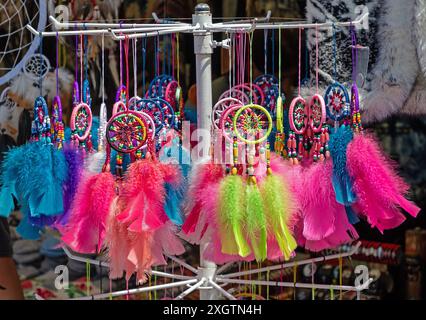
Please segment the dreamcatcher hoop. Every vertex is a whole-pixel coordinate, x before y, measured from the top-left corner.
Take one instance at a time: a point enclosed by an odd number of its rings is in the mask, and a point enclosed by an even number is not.
[[[254,84],[260,87],[266,95],[266,93],[267,89],[274,86],[278,87],[279,83],[278,79],[273,75],[269,74],[264,74],[259,76],[254,80]]]
[[[221,131],[222,135],[229,143],[233,143],[233,131],[234,133],[233,120],[234,118],[236,113],[243,105],[239,104],[235,104],[233,105],[232,105],[228,108],[221,114],[219,124],[219,128]],[[245,142],[238,140],[237,141],[238,144],[242,144]]]
[[[20,44],[20,49],[12,48],[13,52],[18,52],[18,56],[24,48],[29,47],[24,55],[21,60],[15,59],[15,65],[8,71],[0,76],[0,86],[8,82],[15,77],[21,72],[29,58],[31,57],[40,45],[41,38],[38,36],[36,36],[31,43],[24,45]],[[46,25],[47,19],[47,1],[43,0],[36,1],[38,8],[38,24],[36,30],[40,32],[44,30]],[[22,32],[26,31],[24,24],[18,31],[16,30],[1,35],[0,38],[4,36],[8,36],[10,38],[11,33],[19,32],[24,33]],[[5,55],[9,53],[5,48],[6,51],[0,52],[0,62],[2,61]],[[28,21],[25,21],[29,24],[32,24],[35,19],[35,16],[31,17],[28,17]],[[16,12],[15,14],[21,17],[22,13],[16,7]],[[26,6],[26,0],[21,6],[21,8]]]
[[[116,92],[115,102],[121,101],[125,104],[126,104],[127,94],[127,89],[125,85],[120,85]]]
[[[289,109],[289,121],[291,130],[298,134],[303,134],[304,131],[308,123],[308,113],[306,100],[300,96],[294,98],[291,103]]]
[[[223,99],[231,97],[236,99],[240,101],[244,105],[246,105],[250,103],[250,99],[248,95],[241,90],[232,88],[227,90],[221,94],[218,100],[219,101]]]
[[[168,84],[166,88],[164,97],[167,102],[171,105],[174,111],[178,111],[179,104],[181,91],[179,90],[178,89],[179,85],[177,81],[173,80]]]
[[[169,128],[173,128],[175,124],[175,113],[172,106],[171,106],[169,102],[162,98],[158,97],[156,98],[151,99],[151,100],[158,104],[161,109],[163,113],[163,125],[167,125]]]
[[[266,140],[270,134],[272,130],[272,118],[269,112],[263,107],[259,105],[254,104],[250,104],[242,107],[238,110],[235,116],[233,121],[234,127],[234,132],[238,139],[248,144],[258,144]],[[251,140],[247,139],[241,135],[239,128],[240,128],[244,131],[250,130],[255,132],[249,133],[254,135],[260,133],[263,129],[259,127],[267,120],[268,124],[266,133],[260,138],[255,140]],[[244,128],[244,126],[254,126],[252,125],[259,126],[256,128]],[[241,115],[249,117],[246,119],[239,119]],[[256,110],[264,115],[259,115],[255,114]],[[251,111],[250,114],[245,111]],[[266,120],[263,119],[266,118]]]
[[[325,103],[327,116],[332,120],[336,122],[341,121],[344,117],[348,115],[348,107],[350,103],[349,96],[347,91],[345,87],[340,83],[336,81],[328,87],[325,93]]]
[[[163,127],[164,123],[164,114],[162,108],[156,101],[152,99],[145,98],[139,100],[134,107],[134,110],[138,112],[142,111],[149,115],[153,120],[155,124],[156,132],[157,135]]]
[[[106,131],[106,137],[109,144],[115,151],[122,153],[132,153],[142,148],[146,141],[147,137],[147,125],[145,119],[137,112],[128,110],[123,112],[118,113],[111,118],[107,124]]]
[[[235,85],[232,89],[236,90],[240,90],[243,91],[250,99],[250,95],[254,104],[258,104],[262,106],[263,100],[261,104],[259,101],[260,97],[258,95],[255,91],[251,86],[250,84],[238,84],[240,85]],[[259,89],[261,88],[257,86]],[[263,95],[263,99],[264,101],[264,97]],[[260,91],[262,91],[261,89]]]
[[[239,100],[235,98],[229,97],[226,98],[221,99],[213,106],[212,113],[212,122],[215,129],[220,129],[220,121],[222,113],[231,106],[237,104],[243,107],[243,103]]]
[[[44,55],[39,53],[36,53],[31,55],[26,62],[23,71],[26,76],[34,81],[39,81],[41,77],[42,78],[45,78],[49,71],[51,67],[49,59]]]
[[[74,107],[71,115],[70,128],[73,134],[73,136],[81,142],[86,140],[90,133],[92,125],[92,113],[90,108],[88,104],[84,103],[80,103]]]
[[[124,102],[120,100],[116,102],[115,102],[113,106],[112,113],[113,116],[117,114],[118,113],[123,112],[127,110],[127,108]]]
[[[326,121],[326,117],[325,104],[323,97],[319,94],[314,94],[316,95],[313,95],[309,103],[309,125],[314,133],[319,133],[321,132],[322,124]]]
[[[77,81],[74,81],[73,86],[73,105],[76,105],[80,103],[80,98],[79,85]]]

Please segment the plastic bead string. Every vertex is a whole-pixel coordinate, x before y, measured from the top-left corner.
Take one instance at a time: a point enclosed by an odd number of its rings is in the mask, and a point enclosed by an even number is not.
[[[51,128],[52,140],[55,145],[58,149],[62,148],[65,137],[64,136],[64,125],[62,119],[62,108],[60,96],[59,91],[59,36],[56,32],[56,68],[55,72],[56,80],[56,95],[53,100],[52,107],[52,113]]]
[[[281,66],[282,51],[281,48],[281,28],[278,31],[278,41],[279,45],[278,56],[278,63],[279,67],[278,74],[279,74],[278,78],[279,82],[278,87],[279,96],[277,100],[276,111],[276,131],[274,148],[275,152],[279,155],[283,155],[284,151],[285,135],[283,129],[283,100],[281,92],[282,73]]]
[[[359,99],[358,90],[356,82],[357,72],[357,51],[356,34],[355,29],[353,25],[351,25],[350,30],[351,34],[352,46],[352,57],[353,65],[352,76],[351,99],[351,111],[352,127],[355,133],[358,133],[362,131],[362,127],[361,116],[359,108]]]
[[[40,95],[35,99],[34,106],[34,120],[32,121],[31,136],[31,141],[41,141],[46,144],[50,144],[51,142],[50,133],[51,135],[50,121],[47,104],[43,96],[43,82],[42,75],[40,72],[39,79],[39,83]],[[41,37],[39,51],[40,58],[43,54],[43,42]]]

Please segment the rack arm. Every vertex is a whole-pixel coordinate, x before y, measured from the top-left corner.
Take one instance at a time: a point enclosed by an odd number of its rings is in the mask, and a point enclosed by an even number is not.
[[[321,262],[335,259],[347,257],[351,256],[357,252],[362,242],[358,242],[349,252],[325,256],[309,259],[298,261],[294,261],[289,263],[285,263],[273,266],[250,270],[221,275],[221,278],[232,278],[252,274],[256,274],[262,272],[278,270],[285,268],[292,267],[296,265],[298,266],[317,262]]]
[[[52,22],[56,29],[77,28],[107,28],[105,29],[112,28],[139,28],[166,27],[170,27],[170,23],[158,24],[160,23],[142,23],[144,24],[138,23],[110,23],[88,22],[61,22],[57,20],[54,16],[49,16],[49,20]],[[185,25],[189,26],[190,24],[186,23],[176,22],[175,25]]]

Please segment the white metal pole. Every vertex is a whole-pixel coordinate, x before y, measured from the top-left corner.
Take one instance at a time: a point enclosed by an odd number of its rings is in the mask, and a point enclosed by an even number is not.
[[[196,56],[196,82],[197,104],[197,129],[207,130],[210,135],[211,126],[212,98],[211,58],[212,52],[212,34],[205,31],[205,24],[213,23],[209,5],[200,3],[195,8],[195,12],[192,16],[192,22],[194,26],[199,24],[200,29],[194,31],[194,52]],[[208,244],[202,243],[200,246],[200,272],[199,276],[208,279],[212,279],[216,271],[216,267],[215,263],[203,259],[203,253]],[[200,300],[211,300],[217,298],[217,292],[213,289],[202,289],[200,292]],[[202,286],[208,286],[207,280]],[[210,137],[204,133],[203,138]],[[208,156],[208,150],[203,153]],[[203,145],[211,145],[209,143]],[[200,138],[200,133],[197,138]]]

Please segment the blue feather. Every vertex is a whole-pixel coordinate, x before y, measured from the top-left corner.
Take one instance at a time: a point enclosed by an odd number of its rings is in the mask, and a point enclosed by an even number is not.
[[[353,133],[349,126],[342,125],[336,132],[330,136],[329,148],[333,162],[333,176],[332,178],[333,186],[336,196],[336,201],[342,205],[349,206],[357,200],[352,188],[352,182],[346,167],[346,153],[347,147],[353,137]]]
[[[170,220],[176,225],[181,226],[183,223],[182,212],[180,208],[181,208],[182,198],[182,192],[174,188],[169,184],[165,182],[166,198],[164,208],[165,211]]]
[[[173,163],[178,164],[182,174],[182,181],[180,185],[175,188],[165,182],[166,198],[164,206],[164,210],[171,221],[176,225],[181,226],[183,223],[183,217],[184,215],[182,209],[183,200],[186,194],[188,186],[188,179],[191,169],[191,162],[189,152],[182,147],[179,142],[179,138],[174,138],[171,146],[164,146],[160,152],[159,157],[160,161],[164,163]]]

